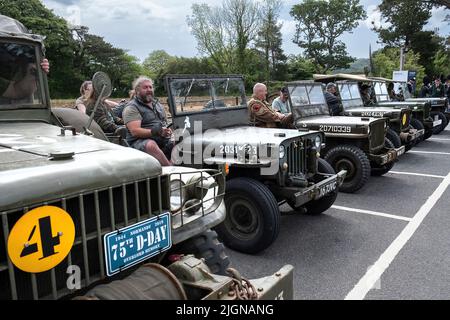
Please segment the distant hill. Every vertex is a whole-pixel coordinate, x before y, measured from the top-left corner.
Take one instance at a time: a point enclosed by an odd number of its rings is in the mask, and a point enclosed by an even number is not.
[[[363,74],[364,72],[364,68],[370,66],[370,62],[369,59],[365,58],[362,58],[358,59],[354,62],[350,64],[350,68],[346,69],[339,69],[333,70],[333,73],[346,73],[359,74]]]

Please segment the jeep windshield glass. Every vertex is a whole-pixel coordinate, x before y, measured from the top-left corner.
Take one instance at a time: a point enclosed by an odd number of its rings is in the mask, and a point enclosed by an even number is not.
[[[41,65],[37,62],[36,53],[36,48],[34,45],[0,42],[0,109],[13,109],[23,107],[43,106],[42,94],[38,71]]]
[[[301,83],[297,84],[289,84],[288,86],[292,109],[294,113],[296,113],[302,117],[307,117],[317,115],[329,115],[329,111],[322,89],[321,84],[308,84]]]
[[[206,79],[196,78],[195,80],[191,79],[175,79],[171,80],[170,87],[171,94],[176,107],[177,114],[210,112],[215,109],[246,107],[246,99],[243,80],[239,78],[216,78]]]
[[[357,83],[347,84],[349,83],[339,84],[339,91],[342,102],[342,104],[344,108],[345,109],[353,107],[359,107],[363,106],[363,103],[360,94],[359,88]]]
[[[388,101],[390,100],[389,97],[387,90],[386,84],[381,82],[375,82],[374,85],[375,93],[378,101]]]

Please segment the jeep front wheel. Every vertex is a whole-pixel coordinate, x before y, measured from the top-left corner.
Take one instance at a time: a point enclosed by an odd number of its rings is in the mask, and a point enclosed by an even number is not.
[[[370,162],[365,153],[358,147],[351,145],[340,145],[328,151],[324,158],[334,169],[336,173],[342,170],[347,170],[347,175],[340,189],[341,192],[351,193],[356,191],[363,187],[368,180],[370,176],[371,169]]]
[[[216,232],[212,230],[208,230],[194,237],[183,242],[171,251],[174,253],[181,254],[193,254],[196,258],[205,260],[205,264],[208,266],[213,274],[227,275],[226,271],[230,265],[230,260],[225,252],[224,245],[218,240],[218,236]]]
[[[400,148],[402,145],[401,140],[399,134],[392,129],[390,128],[389,127],[386,133],[386,137],[392,142],[395,147],[396,148]]]
[[[371,174],[373,176],[381,176],[385,174],[391,170],[394,165],[394,161],[392,161],[384,165],[380,166],[373,165],[372,167]],[[394,144],[387,138],[385,138],[385,148],[390,149],[394,148]]]
[[[431,112],[430,115],[433,119],[433,121],[440,120],[442,120],[442,123],[439,125],[435,127],[433,127],[433,134],[439,134],[444,130],[448,123],[446,116],[441,112],[439,112],[433,111],[435,112]]]
[[[219,237],[227,247],[245,253],[257,253],[269,247],[279,234],[280,214],[278,204],[275,198],[271,192],[265,185],[258,181],[247,178],[236,178],[228,181],[226,187],[225,203],[227,210],[226,219],[219,225],[215,229],[219,235]]]

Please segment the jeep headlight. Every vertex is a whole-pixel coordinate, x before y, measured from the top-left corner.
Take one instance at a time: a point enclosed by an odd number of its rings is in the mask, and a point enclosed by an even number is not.
[[[187,198],[186,193],[185,183],[183,181],[176,179],[177,180],[172,180],[170,183],[170,204],[171,212],[174,213],[178,212],[182,207]]]
[[[318,150],[320,150],[322,142],[321,138],[320,136],[316,136],[315,140],[314,144],[315,142],[315,148]]]
[[[279,148],[279,158],[281,159],[285,157],[286,151],[284,146],[282,145],[280,145]]]

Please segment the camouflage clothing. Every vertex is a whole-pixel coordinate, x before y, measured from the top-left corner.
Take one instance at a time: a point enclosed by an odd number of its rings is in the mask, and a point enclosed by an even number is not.
[[[100,102],[94,114],[94,119],[102,129],[106,133],[113,133],[124,124],[121,119],[113,115],[109,109],[104,102]],[[86,113],[90,116],[95,106],[95,101],[89,103],[86,107]]]
[[[259,100],[253,95],[252,98],[248,103],[248,107],[250,120],[250,123],[256,126],[260,127],[275,128],[279,127],[288,128],[293,128],[293,121],[292,114],[285,115],[278,112],[273,109],[268,102]]]

